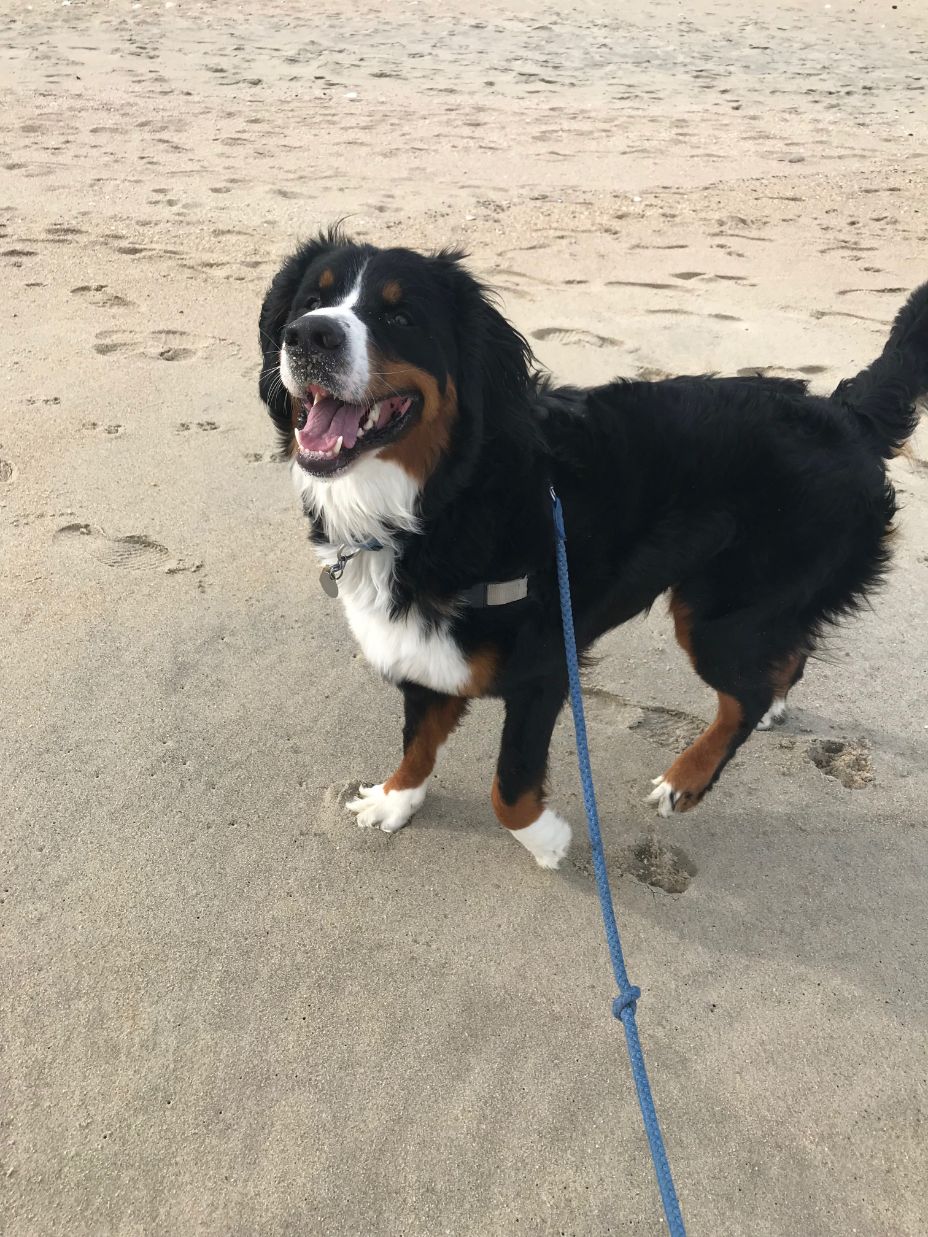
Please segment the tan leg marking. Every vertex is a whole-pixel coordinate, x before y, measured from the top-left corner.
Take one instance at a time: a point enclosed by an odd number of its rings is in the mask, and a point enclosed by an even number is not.
[[[663,783],[671,788],[674,795],[673,810],[683,812],[697,805],[710,785],[717,771],[727,756],[732,743],[743,723],[743,712],[741,704],[729,695],[718,693],[718,710],[716,718],[702,735],[679,756],[663,776]]]
[[[495,813],[500,823],[506,828],[512,830],[522,829],[534,823],[541,815],[545,808],[541,787],[526,792],[518,798],[514,804],[507,804],[502,798],[497,777],[494,776],[491,794],[491,799]]]
[[[785,723],[787,716],[787,696],[793,684],[794,678],[802,660],[802,654],[794,653],[786,656],[774,666],[769,676],[769,681],[773,691],[773,699],[770,706],[757,724],[756,729],[760,731],[769,730],[773,725]]]
[[[801,660],[801,654],[795,653],[787,656],[775,667],[770,677],[776,699],[785,699],[792,685],[794,677]]]
[[[408,747],[399,766],[383,787],[385,793],[396,790],[409,790],[422,786],[433,770],[439,749],[461,720],[467,708],[467,701],[459,698],[449,698],[437,704],[423,717],[418,730]]]
[[[462,695],[471,698],[479,698],[488,692],[496,676],[499,662],[499,656],[496,650],[490,647],[486,647],[472,654],[469,659],[470,673],[469,680],[462,690]]]

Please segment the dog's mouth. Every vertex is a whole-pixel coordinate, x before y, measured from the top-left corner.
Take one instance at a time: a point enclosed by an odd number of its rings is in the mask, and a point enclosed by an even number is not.
[[[310,385],[299,399],[301,406],[295,426],[298,464],[307,472],[321,476],[342,471],[364,452],[383,445],[399,436],[419,413],[423,402],[421,394],[415,391],[399,392],[363,403],[346,402],[321,386]]]

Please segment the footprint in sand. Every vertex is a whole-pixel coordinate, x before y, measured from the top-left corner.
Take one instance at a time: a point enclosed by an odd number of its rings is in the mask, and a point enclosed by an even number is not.
[[[706,723],[695,717],[681,711],[655,706],[643,707],[640,717],[628,724],[628,729],[638,732],[654,744],[679,753],[695,741],[706,728]]]
[[[697,873],[697,867],[681,848],[662,843],[657,837],[650,835],[641,839],[638,844],[624,852],[621,860],[623,870],[648,886],[659,888],[669,893],[682,893],[687,889],[692,879]]]
[[[843,786],[849,789],[860,789],[869,786],[874,780],[874,775],[869,744],[864,738],[855,742],[841,740],[826,739],[813,742],[809,745],[808,756],[814,765],[828,776],[840,781]]]
[[[151,359],[167,361],[180,361],[192,359],[208,347],[211,341],[180,330],[165,330],[147,333],[115,330],[105,330],[96,333],[93,349],[100,355],[122,354],[146,356]]]
[[[583,329],[573,328],[550,327],[542,328],[532,332],[532,338],[543,342],[548,341],[573,346],[590,346],[600,348],[610,346],[622,347],[622,341],[610,337],[606,337]]]
[[[70,289],[71,293],[78,296],[83,300],[97,307],[104,308],[135,308],[135,303],[120,294],[110,291],[106,284],[95,284],[93,285],[81,285]]]
[[[92,420],[81,422],[81,429],[93,432],[100,431],[109,436],[121,436],[125,431],[125,427],[120,424],[108,424],[102,425]]]
[[[599,687],[592,686],[585,689],[591,717],[600,724],[608,726],[620,726],[639,733],[655,745],[679,753],[691,744],[707,727],[704,721],[683,711],[636,702]]]
[[[683,893],[697,873],[697,867],[681,848],[664,843],[652,834],[641,838],[635,845],[624,848],[616,854],[610,866],[617,876],[629,875],[652,888],[658,888],[673,894]],[[576,847],[568,861],[573,869],[590,880],[596,879],[590,855]]]
[[[0,458],[0,483],[6,483],[12,480],[14,475],[14,469],[12,464],[7,460]]]
[[[107,566],[127,568],[133,570],[154,570],[162,566],[170,556],[166,547],[143,534],[133,534],[121,537],[110,536],[102,529],[86,523],[72,523],[57,529],[55,536],[64,542],[86,553]]]

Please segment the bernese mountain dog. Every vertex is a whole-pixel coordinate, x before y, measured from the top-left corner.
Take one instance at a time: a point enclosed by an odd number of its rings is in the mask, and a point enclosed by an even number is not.
[[[362,826],[398,831],[422,805],[438,750],[477,696],[501,697],[506,711],[491,798],[497,818],[543,867],[556,868],[567,852],[571,828],[545,801],[549,740],[568,691],[556,578],[551,486],[561,498],[565,517],[577,639],[581,651],[667,594],[676,637],[697,673],[718,695],[717,715],[705,732],[656,779],[649,797],[661,815],[689,810],[701,801],[751,731],[784,719],[786,699],[827,626],[855,609],[886,572],[896,500],[885,466],[915,429],[917,398],[928,389],[928,284],[917,290],[898,314],[880,357],[826,398],[811,396],[802,381],[755,377],[682,377],[653,382],[620,380],[588,389],[555,385],[535,368],[529,346],[451,249],[430,255],[352,242],[336,228],[299,247],[272,281],[260,314],[261,389],[298,487],[327,590],[340,597],[350,627],[370,663],[403,693],[403,759],[385,782],[363,787],[347,806]]]

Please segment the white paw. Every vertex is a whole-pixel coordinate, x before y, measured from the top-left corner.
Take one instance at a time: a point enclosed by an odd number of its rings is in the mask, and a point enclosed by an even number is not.
[[[388,833],[395,833],[403,827],[422,804],[426,795],[425,785],[413,789],[385,791],[383,783],[369,787],[359,787],[358,797],[346,803],[347,809],[356,815],[358,825],[363,828],[378,828]]]
[[[787,715],[787,705],[785,699],[776,699],[768,710],[757,724],[756,729],[762,731],[770,729],[773,724],[782,724],[786,721]]]
[[[571,829],[567,822],[550,809],[545,809],[539,818],[529,826],[509,831],[518,841],[528,849],[540,866],[549,869],[557,869],[568,851],[571,839]]]
[[[651,781],[654,788],[647,798],[647,802],[655,804],[659,815],[664,818],[672,815],[680,794],[661,775]]]

